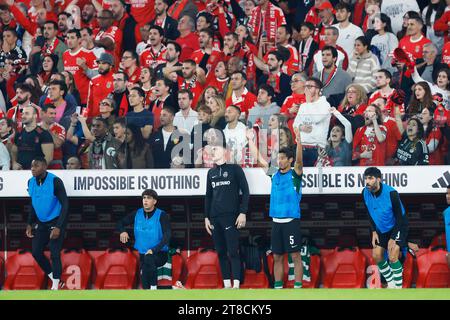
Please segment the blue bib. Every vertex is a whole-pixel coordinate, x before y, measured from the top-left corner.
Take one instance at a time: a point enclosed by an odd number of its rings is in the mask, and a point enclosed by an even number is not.
[[[140,254],[145,254],[148,250],[153,248],[158,245],[161,241],[163,237],[162,227],[160,221],[160,217],[162,212],[160,209],[156,209],[153,215],[150,219],[145,219],[145,214],[143,208],[139,208],[136,213],[134,225],[135,244],[134,246]],[[166,245],[160,251],[168,251],[168,246]]]
[[[301,188],[301,182],[300,184],[298,193],[294,181],[294,172],[292,169],[283,175],[279,170],[273,175],[270,199],[270,210],[269,215],[273,218],[301,218],[300,203],[302,195]]]
[[[40,222],[47,222],[52,220],[56,218],[60,215],[62,206],[58,199],[54,194],[54,179],[57,177],[51,173],[47,173],[47,177],[42,185],[38,185],[37,180],[34,176],[29,180],[28,187],[28,192],[31,198],[33,207]]]

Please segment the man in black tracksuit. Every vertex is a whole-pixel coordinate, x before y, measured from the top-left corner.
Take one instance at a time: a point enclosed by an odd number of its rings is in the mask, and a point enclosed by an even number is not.
[[[216,166],[208,171],[207,178],[207,187],[205,201],[205,227],[208,233],[212,235],[216,250],[218,254],[220,265],[225,288],[231,288],[231,273],[232,270],[233,288],[239,288],[240,282],[241,267],[239,253],[239,229],[245,227],[247,209],[248,211],[249,191],[248,184],[244,173],[241,167],[235,164],[227,164],[225,160],[225,153],[226,149],[222,145],[212,147],[212,158]],[[231,272],[230,267],[228,257],[231,259]],[[240,199],[240,190],[242,193],[242,199]]]

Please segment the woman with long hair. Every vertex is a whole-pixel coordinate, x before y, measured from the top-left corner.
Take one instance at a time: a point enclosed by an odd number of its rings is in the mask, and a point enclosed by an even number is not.
[[[393,73],[397,70],[391,64],[391,59],[390,54],[394,49],[398,47],[399,42],[396,36],[392,33],[391,20],[385,13],[376,14],[373,20],[374,29],[377,33],[371,40],[371,45],[378,48],[380,52],[380,56],[381,60],[380,63],[382,69],[386,69]]]
[[[428,148],[429,156],[429,161],[430,165],[443,165],[444,163],[443,155],[441,151],[441,142],[443,138],[441,131],[435,124],[434,119],[434,115],[436,108],[432,107],[427,107],[422,110],[419,118],[424,128],[424,138]]]
[[[420,120],[417,117],[411,118],[407,121],[406,130],[403,124],[400,111],[398,106],[395,107],[395,115],[397,126],[402,135],[402,139],[399,142],[395,158],[397,165],[429,165],[429,154],[427,145],[423,138],[424,134],[424,128]]]
[[[59,59],[57,55],[53,54],[47,54],[49,55],[45,55],[42,61],[41,66],[41,70],[38,74],[38,78],[41,88],[43,92],[46,92],[48,84],[52,75],[53,74],[58,72],[57,68],[58,62]]]
[[[422,13],[422,17],[426,27],[426,38],[430,39],[434,45],[438,48],[438,52],[441,52],[444,45],[444,35],[437,35],[434,30],[434,25],[435,21],[441,17],[445,11],[446,7],[446,4],[444,0],[430,0],[430,4],[423,9]]]
[[[141,71],[140,75],[139,82],[140,87],[144,90],[145,94],[145,107],[147,108],[150,104],[150,103],[156,99],[156,97],[153,93],[154,80],[155,78],[153,69],[149,67],[141,67]]]
[[[450,68],[443,68],[438,71],[436,78],[433,79],[433,83],[424,80],[419,74],[416,67],[414,67],[414,71],[412,74],[412,78],[415,83],[426,82],[428,85],[432,95],[439,94],[442,96],[443,101],[443,105],[448,109],[450,108]]]
[[[127,124],[126,132],[125,141],[121,146],[119,153],[119,157],[121,164],[121,168],[132,169],[140,169],[153,168],[153,156],[149,145],[144,139],[141,132],[140,128],[133,124]]]
[[[376,86],[376,81],[373,76],[374,72],[380,69],[380,64],[377,57],[369,50],[370,43],[365,36],[360,36],[355,40],[354,51],[352,56],[350,60],[349,66],[347,71],[352,77],[353,83],[356,83],[360,85],[365,89],[366,93],[370,93],[375,90]]]
[[[433,100],[432,94],[429,85],[425,82],[419,82],[414,85],[412,90],[413,94],[410,101],[406,112],[410,117],[421,113],[424,108],[433,107],[435,106]]]
[[[363,87],[358,84],[350,84],[346,89],[344,98],[341,103],[337,109],[347,120],[349,120],[352,126],[353,135],[358,128],[364,126],[364,112],[367,106],[368,97]],[[331,126],[337,123],[334,118],[332,118]]]
[[[37,105],[39,105],[39,102],[40,98],[43,94],[39,81],[37,77],[33,75],[28,75],[25,80],[24,82],[28,84],[32,87],[32,93],[31,102]]]
[[[211,127],[216,128],[220,130],[222,130],[226,127],[226,123],[224,115],[225,115],[225,102],[223,98],[219,96],[211,96],[206,102],[206,106],[210,108],[212,112],[212,114]]]
[[[63,71],[60,73],[64,76],[65,82],[66,84],[68,89],[68,93],[72,95],[74,97],[77,104],[77,106],[81,105],[81,101],[80,94],[78,90],[75,85],[75,82],[74,77],[72,73],[67,71]]]

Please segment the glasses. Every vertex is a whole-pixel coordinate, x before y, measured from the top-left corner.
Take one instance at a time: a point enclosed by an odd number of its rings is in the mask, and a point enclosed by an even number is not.
[[[100,105],[112,106],[111,105],[111,104],[107,102],[101,102]]]
[[[299,82],[301,82],[301,80],[291,80],[290,83],[291,84]]]

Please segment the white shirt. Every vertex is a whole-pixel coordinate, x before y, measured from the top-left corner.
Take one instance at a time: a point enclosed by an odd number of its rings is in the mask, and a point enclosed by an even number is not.
[[[246,126],[242,122],[238,122],[236,128],[230,129],[228,123],[223,131],[227,145],[227,149],[229,149],[232,153],[232,162],[241,163],[244,158],[244,149],[247,144],[246,131]]]
[[[197,117],[198,113],[190,108],[189,111],[187,118],[184,117],[181,110],[175,114],[174,120],[173,121],[173,125],[177,127],[178,129],[182,129],[186,130],[189,135],[192,131],[193,127],[197,124],[198,124],[198,119]]]
[[[339,36],[337,40],[337,45],[338,45],[343,48],[349,57],[351,57],[354,49],[355,40],[359,37],[364,35],[364,34],[361,28],[351,23],[350,24],[350,25],[345,28],[341,28],[339,23],[332,26],[336,27],[339,31]]]
[[[406,12],[411,11],[420,12],[420,9],[416,0],[383,0],[381,6],[381,12],[385,14],[391,18],[391,24],[394,35],[402,29],[403,17]]]
[[[309,133],[302,131],[301,136],[302,144],[304,145],[325,147],[327,142],[328,129],[331,117],[331,113],[329,111],[330,105],[324,96],[321,96],[318,100],[312,103],[307,102],[300,105],[299,110],[293,124],[294,128],[304,125],[312,125],[312,131]]]
[[[164,128],[162,128],[162,132],[164,141],[164,151],[165,151],[169,140],[173,132],[174,131],[170,132],[167,132],[169,131],[164,130]]]

